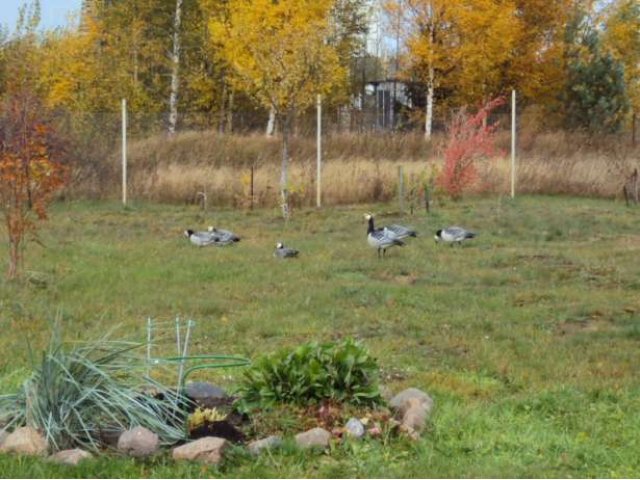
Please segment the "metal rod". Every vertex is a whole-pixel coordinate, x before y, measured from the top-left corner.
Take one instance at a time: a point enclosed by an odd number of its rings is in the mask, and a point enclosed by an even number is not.
[[[319,209],[321,206],[321,174],[322,152],[322,111],[321,96],[319,93],[317,96],[317,170],[316,185],[317,189],[316,196],[316,204]]]
[[[147,319],[147,376],[150,377],[151,373],[151,354],[152,332],[152,321],[150,316]]]
[[[512,92],[512,114],[511,145],[511,199],[515,198],[516,169],[516,93],[515,88]]]
[[[122,99],[122,202],[125,207],[127,203],[127,104],[126,99]]]

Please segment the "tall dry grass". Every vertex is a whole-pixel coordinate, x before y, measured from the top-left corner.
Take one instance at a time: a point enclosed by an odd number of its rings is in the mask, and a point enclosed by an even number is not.
[[[172,137],[157,136],[132,143],[129,150],[130,195],[133,199],[166,202],[198,202],[205,193],[209,205],[256,206],[272,206],[278,203],[281,144],[279,138],[268,138],[262,135],[222,135],[212,132],[185,132]],[[329,205],[391,200],[398,192],[398,165],[403,165],[407,195],[412,198],[419,198],[425,184],[431,184],[441,165],[439,153],[444,139],[439,137],[426,143],[420,134],[346,134],[330,136],[324,140],[323,201]],[[554,133],[522,135],[519,145],[517,190],[522,193],[583,195],[613,198],[620,195],[624,177],[638,162],[638,150],[628,147],[628,139],[613,138],[595,139],[581,134]],[[316,148],[314,138],[296,137],[291,140],[290,192],[293,205],[311,205],[315,203],[315,170]],[[507,153],[510,140],[507,132],[502,132],[496,140],[506,155],[478,163],[480,180],[469,193],[508,193],[510,189],[510,163]],[[119,157],[114,154],[107,162],[99,185],[77,184],[69,192],[75,196],[88,196],[116,197],[119,193]],[[253,168],[253,197],[251,197],[251,172]]]

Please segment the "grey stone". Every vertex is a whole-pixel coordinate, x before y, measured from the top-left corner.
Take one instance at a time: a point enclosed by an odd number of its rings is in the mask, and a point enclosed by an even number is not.
[[[417,400],[418,403],[422,405],[427,417],[428,417],[432,410],[434,403],[431,397],[426,393],[416,388],[408,388],[394,396],[389,402],[390,407],[398,414],[398,418],[402,418],[410,407],[410,404],[415,407],[415,403],[413,400]]]
[[[196,403],[207,408],[211,408],[225,404],[228,401],[229,397],[224,390],[207,382],[191,382],[185,386],[185,394]]]
[[[121,434],[118,440],[117,447],[118,450],[127,455],[134,457],[145,457],[153,455],[158,451],[160,442],[158,435],[143,427],[139,426],[126,431]]]
[[[172,458],[175,460],[182,460],[197,461],[208,464],[217,464],[222,460],[224,451],[228,445],[227,440],[217,437],[205,437],[172,449]]]
[[[0,447],[1,452],[22,454],[27,455],[44,455],[47,453],[48,447],[46,440],[38,431],[31,427],[21,427],[12,432],[5,438]]]
[[[9,436],[9,432],[3,428],[0,428],[0,447],[1,447],[6,438]]]
[[[319,447],[324,448],[328,447],[331,436],[331,433],[322,428],[317,427],[307,431],[296,435],[295,440],[298,447],[306,449],[307,448]]]
[[[49,460],[56,463],[75,466],[79,464],[83,460],[93,458],[92,454],[86,451],[79,449],[71,449],[69,450],[63,450],[56,453],[50,456]]]
[[[356,418],[350,418],[347,422],[345,426],[345,433],[349,436],[353,438],[357,438],[358,439],[363,437],[365,433],[365,429],[364,426],[360,420]]]
[[[403,415],[401,422],[400,429],[409,435],[413,439],[417,440],[425,427],[428,415],[428,411],[425,409],[421,399],[414,397],[407,400],[406,405],[407,407]]]
[[[254,455],[259,455],[262,451],[266,449],[270,449],[278,447],[282,445],[282,438],[276,435],[272,435],[265,438],[258,440],[253,441],[249,443],[247,447],[250,453]]]

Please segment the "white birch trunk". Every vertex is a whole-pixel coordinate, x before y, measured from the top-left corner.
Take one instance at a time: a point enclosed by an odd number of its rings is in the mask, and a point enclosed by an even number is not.
[[[289,153],[288,155],[289,144],[290,112],[285,112],[281,121],[281,127],[283,143],[282,144],[282,159],[280,183],[281,193],[281,199],[282,203],[281,206],[284,220],[288,220],[290,212],[289,213],[288,194],[288,167]]]
[[[265,131],[267,137],[271,137],[273,136],[275,132],[276,118],[276,112],[274,108],[272,107],[269,112],[269,116],[267,125],[266,129],[266,133]]]
[[[430,140],[432,135],[433,114],[434,98],[434,73],[433,68],[429,68],[429,77],[427,89],[426,102],[425,127],[425,140]]]
[[[179,80],[180,53],[181,55],[180,35],[181,19],[183,0],[176,0],[176,6],[174,22],[172,62],[171,85],[169,104],[169,121],[168,130],[170,134],[174,134],[176,130],[178,119],[178,97],[180,84]]]

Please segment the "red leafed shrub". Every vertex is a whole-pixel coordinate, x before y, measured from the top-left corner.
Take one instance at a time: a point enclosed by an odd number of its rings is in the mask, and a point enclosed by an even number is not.
[[[465,188],[474,183],[478,176],[475,162],[480,159],[490,157],[496,154],[494,135],[499,123],[488,124],[487,119],[492,111],[505,103],[505,97],[498,97],[484,104],[475,115],[468,114],[465,109],[461,109],[454,117],[448,126],[448,139],[444,154],[444,167],[437,181],[438,185],[444,189],[454,200],[460,199]]]
[[[57,153],[61,150],[56,140],[54,129],[43,119],[44,111],[41,104],[33,95],[23,93],[18,95],[8,96],[0,105],[0,210],[4,216],[9,242],[9,267],[7,273],[7,278],[14,278],[18,276],[22,260],[22,247],[26,233],[34,233],[36,226],[33,220],[34,215],[41,219],[46,218],[46,209],[54,193],[64,184],[66,168],[57,161]]]

